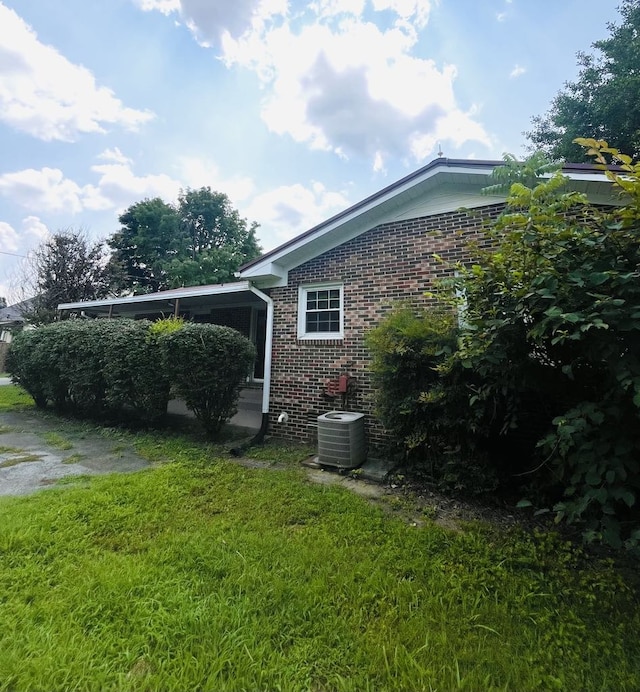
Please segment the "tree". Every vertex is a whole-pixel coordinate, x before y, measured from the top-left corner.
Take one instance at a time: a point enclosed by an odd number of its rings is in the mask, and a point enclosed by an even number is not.
[[[620,26],[610,22],[607,26],[611,37],[591,44],[597,54],[578,53],[579,74],[576,82],[567,82],[554,99],[547,114],[532,118],[533,129],[525,133],[534,149],[541,149],[553,159],[574,162],[588,161],[585,149],[574,142],[575,138],[586,137],[605,140],[612,146],[633,156],[640,156],[640,105],[636,99],[640,91],[640,0],[624,0],[619,9],[623,20]]]
[[[122,288],[138,293],[153,292],[169,288],[234,281],[234,274],[241,265],[259,255],[260,250],[256,237],[257,223],[248,224],[233,207],[225,194],[204,187],[197,190],[189,189],[182,191],[176,205],[168,204],[157,198],[136,203],[127,209],[119,218],[122,228],[107,241],[113,252],[110,267],[116,283]]]
[[[109,265],[115,286],[132,290],[135,294],[154,292],[166,287],[168,282],[166,265],[177,252],[179,241],[179,220],[174,207],[158,198],[144,200],[131,206],[118,218],[123,227],[106,241],[113,252]]]
[[[23,284],[23,291],[30,294],[33,298],[32,306],[22,312],[26,320],[35,324],[51,323],[55,318],[58,303],[100,299],[109,293],[110,287],[103,242],[90,242],[84,230],[66,229],[55,233],[35,250],[27,262]]]

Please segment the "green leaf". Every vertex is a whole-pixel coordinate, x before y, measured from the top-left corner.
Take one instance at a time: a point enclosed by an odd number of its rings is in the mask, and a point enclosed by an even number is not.
[[[620,498],[629,508],[633,507],[635,503],[636,499],[634,493],[628,490],[621,492]]]

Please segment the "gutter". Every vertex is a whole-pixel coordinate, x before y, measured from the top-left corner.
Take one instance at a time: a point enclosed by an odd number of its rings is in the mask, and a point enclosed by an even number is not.
[[[244,451],[250,447],[262,443],[267,433],[269,425],[270,392],[271,384],[271,373],[273,341],[274,303],[272,298],[249,283],[248,290],[265,302],[267,309],[266,332],[265,344],[264,371],[262,405],[262,416],[261,427],[255,436],[247,443],[243,446],[231,449],[230,452],[235,456],[241,456]]]

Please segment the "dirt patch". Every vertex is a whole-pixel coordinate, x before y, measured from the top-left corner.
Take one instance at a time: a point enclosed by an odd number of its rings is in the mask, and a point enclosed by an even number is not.
[[[60,419],[39,411],[0,412],[0,451],[0,475],[0,495],[24,495],[57,484],[61,479],[118,472],[125,473],[137,471],[149,467],[150,463],[138,455],[130,444],[120,436],[103,435],[79,423],[65,422],[61,429]]]

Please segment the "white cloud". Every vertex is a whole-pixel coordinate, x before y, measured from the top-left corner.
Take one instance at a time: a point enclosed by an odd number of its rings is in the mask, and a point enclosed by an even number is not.
[[[156,10],[166,14],[177,13],[201,45],[208,47],[222,43],[227,35],[236,39],[252,28],[260,30],[273,16],[286,14],[288,7],[288,0],[234,0],[230,2],[226,0],[133,0],[136,5],[145,11]]]
[[[226,45],[225,59],[229,65],[238,64],[254,70],[260,77],[267,91],[262,110],[263,119],[271,131],[309,144],[312,148],[332,151],[343,157],[366,157],[377,170],[382,170],[385,159],[413,157],[420,162],[433,153],[433,148],[424,145],[437,139],[453,141],[457,147],[470,139],[488,145],[489,137],[471,111],[463,112],[457,105],[454,88],[456,69],[452,64],[438,67],[434,61],[415,57],[411,54],[417,40],[415,30],[402,24],[383,31],[374,24],[351,18],[341,19],[337,28],[321,21],[306,25],[296,33],[288,25],[258,35],[254,33]],[[464,131],[459,128],[462,121],[467,125]]]
[[[46,224],[41,221],[39,217],[33,216],[27,216],[22,221],[22,227],[23,231],[27,237],[34,239],[40,242],[47,240],[51,235],[51,234]]]
[[[99,159],[109,161],[115,162],[121,164],[131,164],[132,160],[123,154],[117,146],[113,149],[106,149],[100,154],[98,156]]]
[[[181,177],[187,187],[195,188],[210,187],[214,190],[224,192],[229,198],[234,206],[248,198],[254,190],[254,183],[251,178],[242,176],[227,178],[223,177],[217,164],[208,160],[196,158],[183,157],[180,161],[182,172]]]
[[[243,210],[243,215],[260,223],[258,235],[265,251],[270,249],[308,229],[349,206],[349,202],[343,193],[329,191],[320,183],[314,182],[309,188],[299,184],[282,186],[256,196]]]
[[[165,174],[136,175],[132,168],[132,162],[117,149],[111,150],[106,149],[98,158],[109,161],[92,166],[90,170],[99,176],[96,184],[81,185],[65,176],[62,170],[55,168],[28,169],[0,175],[0,194],[27,209],[40,213],[77,215],[84,210],[95,211],[124,208],[130,204],[145,198],[161,197],[169,201],[176,200],[182,183]]]
[[[496,20],[499,22],[503,22],[505,21],[507,17],[507,13],[505,12],[500,12],[496,14]]]
[[[230,2],[223,0],[214,1],[206,0],[181,0],[181,15],[194,35],[202,45],[211,45],[220,41],[224,35],[228,34],[232,37],[240,37],[256,23],[260,25],[272,15],[281,12],[286,3],[279,4],[268,0],[234,0]]]
[[[337,15],[348,14],[357,16],[361,16],[365,7],[365,0],[317,0],[316,2],[310,3],[309,8],[316,13],[318,17],[323,18],[333,17]]]
[[[90,169],[100,176],[97,185],[84,187],[84,203],[86,208],[94,210],[113,208],[119,209],[146,198],[160,197],[166,201],[172,201],[176,199],[181,186],[180,182],[165,174],[149,174],[142,176],[137,176],[131,168],[130,162],[124,163],[110,163],[94,165]]]
[[[272,132],[292,137],[295,141],[345,157],[366,157],[375,170],[383,170],[387,159],[412,157],[420,162],[435,152],[425,144],[437,140],[447,140],[457,146],[470,140],[489,146],[489,137],[470,109],[462,111],[455,97],[455,65],[441,65],[413,54],[419,41],[419,31],[427,25],[433,0],[372,0],[368,8],[366,0],[316,0],[290,11],[286,0],[241,0],[231,3],[220,0],[180,0],[180,16],[202,45],[218,45],[226,67],[240,66],[254,71],[259,77],[265,94],[261,111],[263,120]],[[366,19],[366,10],[385,14],[384,29]],[[159,0],[135,0],[143,7],[160,9]],[[461,136],[460,122],[467,124],[467,137]]]
[[[54,48],[40,42],[35,32],[13,11],[0,2],[0,119],[10,126],[45,141],[55,140],[74,141],[80,133],[104,133],[107,125],[116,125],[134,131],[154,116],[149,112],[126,107],[109,88],[97,85],[94,77],[87,68],[71,63]]]
[[[10,198],[15,202],[26,208],[53,213],[64,213],[76,214],[82,210],[82,188],[74,182],[64,177],[63,172],[59,169],[45,167],[39,170],[29,169],[0,175],[0,194]]]
[[[526,73],[527,69],[523,67],[517,64],[516,64],[509,74],[510,78],[516,78]]]
[[[134,3],[144,11],[150,11],[155,10],[167,15],[180,10],[180,0],[134,0]]]
[[[403,20],[410,21],[419,28],[424,27],[428,21],[432,3],[428,0],[372,0],[375,11],[390,10],[394,12]]]
[[[19,238],[18,234],[12,226],[5,222],[0,222],[0,245],[4,250],[5,252],[14,253],[19,249]]]

